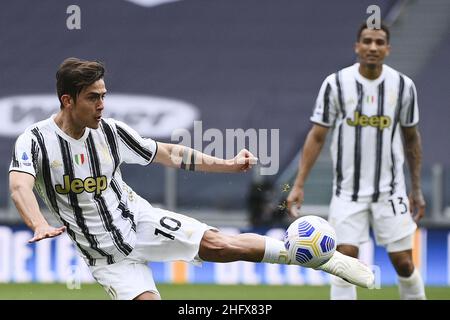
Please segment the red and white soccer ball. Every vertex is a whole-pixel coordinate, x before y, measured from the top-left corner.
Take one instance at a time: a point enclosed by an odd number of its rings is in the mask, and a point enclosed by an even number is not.
[[[305,267],[316,268],[329,260],[333,255],[336,249],[336,234],[333,227],[324,219],[317,216],[310,215],[301,217],[294,221],[288,228],[285,234],[284,241],[285,248],[287,249],[290,260],[294,263]]]

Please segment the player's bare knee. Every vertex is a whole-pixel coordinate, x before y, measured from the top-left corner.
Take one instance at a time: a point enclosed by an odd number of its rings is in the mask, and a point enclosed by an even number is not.
[[[396,261],[394,265],[397,272],[399,276],[405,277],[409,277],[414,272],[414,268],[415,268],[412,260],[410,259],[404,258],[406,259],[400,259]]]

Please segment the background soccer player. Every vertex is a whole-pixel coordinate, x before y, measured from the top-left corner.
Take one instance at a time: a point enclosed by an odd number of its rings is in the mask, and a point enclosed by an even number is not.
[[[213,172],[243,172],[251,168],[257,159],[247,150],[241,150],[235,158],[227,160],[212,157],[184,146],[157,142],[149,138],[143,138],[134,130],[120,121],[102,118],[106,88],[104,80],[104,68],[101,63],[71,58],[64,60],[57,73],[57,92],[61,107],[58,113],[45,120],[32,125],[17,139],[10,168],[10,187],[12,199],[25,222],[34,232],[33,242],[57,236],[67,230],[69,236],[88,265],[94,277],[114,299],[158,299],[159,295],[151,271],[147,265],[149,261],[167,261],[182,260],[192,262],[210,261],[215,262],[230,262],[238,260],[286,264],[295,263],[289,260],[282,241],[254,234],[227,235],[214,228],[189,217],[154,207],[138,195],[123,181],[120,169],[121,163],[131,163],[147,165],[153,162],[176,168]],[[331,259],[318,268],[364,287],[371,287],[375,278],[370,270],[356,259],[335,253]],[[41,213],[33,191],[34,186],[62,227],[50,226]]]
[[[295,183],[287,199],[289,213],[295,217],[304,199],[304,184],[323,146],[329,127],[333,128],[331,151],[334,166],[333,195],[330,206],[329,222],[336,228],[338,243],[337,250],[352,257],[358,257],[359,244],[369,240],[369,223],[373,227],[377,244],[385,246],[398,276],[401,299],[425,299],[424,285],[419,272],[415,269],[412,258],[412,239],[417,221],[423,217],[425,208],[420,179],[422,147],[417,125],[419,120],[416,89],[411,79],[382,63],[390,51],[388,27],[382,25],[381,29],[369,29],[365,23],[359,29],[354,50],[360,62],[328,76],[322,84],[311,119],[313,125],[305,141]],[[356,299],[356,290],[354,286],[333,276],[331,290],[331,299]],[[411,175],[411,193],[407,199],[403,171],[404,155],[401,133],[404,139],[405,149]]]

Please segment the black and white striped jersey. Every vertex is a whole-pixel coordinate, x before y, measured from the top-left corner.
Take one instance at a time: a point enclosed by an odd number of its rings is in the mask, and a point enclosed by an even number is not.
[[[313,114],[310,119],[313,123],[334,128],[331,146],[331,151],[334,168],[334,194],[349,201],[370,202],[376,202],[385,199],[390,195],[405,189],[403,169],[404,155],[400,127],[408,127],[415,126],[419,120],[416,87],[411,79],[388,66],[384,64],[380,77],[374,80],[365,79],[359,72],[359,62],[328,76],[323,83],[317,98]]]
[[[120,261],[132,251],[136,241],[136,226],[133,213],[129,209],[128,205],[135,193],[123,182],[120,169],[121,162],[146,165],[152,162],[157,151],[157,143],[151,139],[143,138],[135,131],[124,123],[111,119],[102,119],[98,129],[86,129],[84,134],[78,141],[64,133],[55,123],[53,117],[28,127],[18,138],[14,148],[10,170],[25,172],[35,177],[35,188],[50,210],[61,223],[67,227],[67,232],[89,265],[109,264]]]

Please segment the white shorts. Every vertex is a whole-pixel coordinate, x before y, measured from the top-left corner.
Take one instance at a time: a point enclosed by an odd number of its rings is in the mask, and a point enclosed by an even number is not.
[[[169,211],[153,207],[145,200],[139,197],[129,209],[135,214],[137,237],[136,245],[132,252],[122,261],[109,265],[89,267],[93,276],[104,288],[113,299],[130,300],[147,291],[159,294],[154,281],[148,262],[153,261],[171,261],[180,260],[195,263],[201,263],[198,254],[201,239],[205,231],[214,228],[189,217]]]
[[[333,196],[330,206],[329,222],[335,229],[337,237],[337,244],[348,244],[358,246],[362,243],[369,240],[369,226],[372,226],[377,244],[385,246],[413,234],[417,227],[410,214],[408,197],[403,192],[390,197],[384,201],[373,203],[363,203],[347,201],[341,199],[336,196]]]

